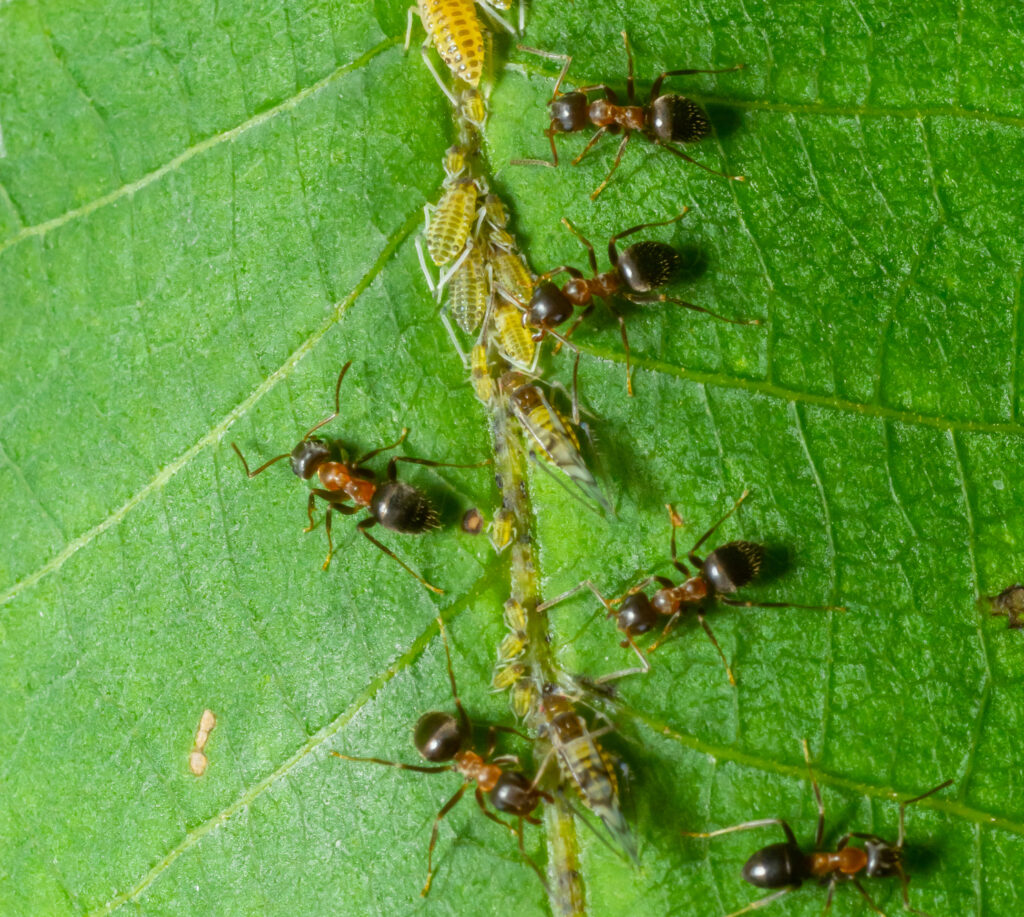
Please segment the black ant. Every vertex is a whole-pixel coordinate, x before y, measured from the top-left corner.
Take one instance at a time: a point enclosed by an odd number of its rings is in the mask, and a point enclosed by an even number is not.
[[[351,463],[346,450],[339,440],[328,440],[311,435],[336,418],[340,412],[340,387],[352,361],[343,366],[336,383],[334,412],[308,430],[291,452],[275,456],[252,472],[236,443],[230,444],[241,460],[247,477],[253,478],[281,459],[289,458],[292,471],[306,482],[316,474],[323,487],[311,489],[307,506],[309,525],[304,531],[309,532],[315,527],[314,514],[316,497],[326,501],[325,527],[328,543],[328,553],[323,565],[325,571],[329,566],[334,552],[331,528],[333,511],[352,516],[365,508],[370,514],[355,526],[370,542],[400,565],[423,585],[439,595],[444,591],[429,583],[368,532],[376,524],[400,533],[419,534],[439,526],[438,514],[426,495],[413,485],[397,480],[397,462],[406,462],[432,467],[471,468],[489,464],[489,460],[474,464],[454,464],[404,456],[393,457],[389,462],[385,482],[378,484],[373,471],[365,467],[365,463],[380,453],[395,448],[403,442],[408,432],[405,428],[395,443],[370,451]]]
[[[643,667],[603,676],[602,681],[649,670],[649,661],[633,639],[654,629],[660,617],[670,616],[661,635],[647,650],[651,653],[665,640],[683,613],[692,610],[720,656],[731,684],[735,685],[736,681],[728,662],[704,615],[705,604],[715,600],[730,606],[845,611],[845,607],[808,605],[780,602],[737,600],[728,596],[750,583],[760,572],[765,553],[763,545],[745,541],[732,541],[715,549],[703,560],[695,553],[723,522],[735,512],[750,492],[746,489],[729,511],[711,526],[697,541],[687,555],[696,572],[693,576],[677,555],[676,530],[684,524],[671,505],[667,505],[671,524],[671,558],[673,566],[687,578],[677,586],[668,577],[654,576],[647,578],[622,597],[612,600],[606,599],[589,579],[538,607],[538,611],[546,610],[584,588],[589,588],[605,607],[609,617],[617,618],[617,627],[625,636],[621,646],[633,648]],[[661,586],[651,599],[643,591],[652,581]]]
[[[594,200],[607,185],[619,165],[630,137],[637,132],[655,144],[714,175],[743,182],[744,176],[734,176],[711,169],[675,147],[671,143],[696,143],[709,135],[711,127],[706,114],[696,102],[676,94],[659,95],[663,81],[670,76],[726,73],[743,69],[745,65],[713,70],[683,69],[662,72],[654,81],[646,104],[639,104],[635,93],[633,60],[627,33],[622,31],[627,59],[627,105],[619,105],[616,93],[604,83],[588,85],[567,93],[560,93],[560,87],[572,61],[571,57],[519,46],[524,50],[554,59],[566,59],[557,79],[549,106],[552,121],[543,134],[549,139],[554,162],[542,160],[513,160],[513,164],[536,164],[558,167],[558,157],[555,134],[577,132],[593,125],[599,129],[572,163],[577,165],[604,134],[624,133],[612,166],[605,178],[590,196]],[[601,90],[605,97],[591,102],[587,94]]]
[[[423,758],[439,765],[430,767],[389,761],[382,759],[345,755],[332,750],[331,755],[350,761],[371,763],[426,773],[456,772],[463,777],[463,784],[438,812],[434,820],[428,851],[428,877],[420,895],[427,896],[432,882],[432,854],[437,840],[439,823],[460,800],[469,786],[476,782],[475,798],[479,808],[488,818],[517,835],[521,855],[547,886],[539,867],[525,852],[523,837],[523,821],[538,825],[541,821],[532,814],[542,801],[552,802],[551,796],[535,787],[533,782],[521,770],[505,770],[506,765],[519,763],[517,756],[505,755],[493,758],[497,731],[519,734],[516,730],[493,725],[489,727],[487,748],[483,756],[474,751],[472,737],[473,725],[459,698],[443,620],[437,619],[444,645],[451,690],[457,711],[457,717],[443,712],[429,712],[420,717],[414,729],[414,744]],[[517,816],[518,826],[514,828],[488,810],[485,804],[484,792],[497,811]]]
[[[837,883],[845,881],[851,882],[872,909],[885,917],[858,878],[898,878],[901,883],[903,904],[906,910],[921,917],[930,917],[925,912],[911,907],[908,894],[909,877],[906,871],[903,852],[905,836],[905,811],[908,806],[918,802],[951,785],[954,780],[948,780],[920,795],[900,803],[898,840],[893,844],[874,834],[850,832],[840,837],[835,851],[822,850],[825,814],[822,798],[811,768],[807,743],[803,741],[803,750],[818,808],[818,818],[813,851],[803,851],[785,820],[776,818],[762,819],[706,833],[684,832],[684,836],[708,838],[728,833],[775,825],[782,827],[787,841],[762,847],[748,859],[742,870],[742,879],[759,888],[780,890],[726,916],[734,917],[765,906],[800,886],[804,881],[817,880],[829,887],[823,914],[829,911]],[[863,840],[863,847],[849,846],[852,839]]]
[[[616,295],[636,304],[673,303],[733,324],[759,324],[758,320],[743,320],[727,318],[706,308],[652,291],[668,282],[679,266],[681,258],[672,247],[659,241],[647,240],[630,245],[620,255],[616,246],[619,240],[644,229],[669,225],[681,220],[690,208],[685,208],[682,212],[668,220],[637,225],[612,236],[607,246],[611,270],[599,273],[594,246],[564,217],[561,222],[587,248],[592,277],[587,279],[580,270],[564,264],[539,276],[532,298],[523,314],[523,324],[537,329],[532,338],[540,342],[548,333],[564,344],[594,307],[593,297],[603,298],[609,310],[619,323],[626,357],[627,391],[631,396],[630,352],[624,317],[611,308],[609,300]],[[573,316],[574,307],[582,307],[583,311],[569,330],[562,335],[553,329]],[[560,273],[567,273],[572,279],[561,289],[549,279]]]

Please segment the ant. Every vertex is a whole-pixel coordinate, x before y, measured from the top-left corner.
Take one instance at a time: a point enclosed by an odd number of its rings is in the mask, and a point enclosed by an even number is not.
[[[765,906],[800,886],[804,881],[814,879],[829,886],[823,914],[829,911],[837,884],[842,881],[850,881],[872,909],[879,914],[884,914],[860,882],[859,874],[866,878],[900,878],[904,909],[921,917],[930,917],[925,912],[911,907],[908,894],[909,877],[906,871],[903,852],[905,836],[905,811],[907,807],[924,799],[951,785],[954,780],[948,780],[920,795],[900,802],[898,840],[893,844],[874,834],[850,832],[840,837],[835,851],[822,850],[825,814],[822,797],[811,767],[806,739],[802,744],[818,809],[818,818],[813,851],[803,851],[786,821],[776,818],[761,819],[706,833],[683,832],[684,836],[707,838],[733,832],[775,825],[781,826],[787,841],[762,847],[748,859],[742,870],[743,879],[756,887],[780,890],[726,916],[734,917]],[[864,841],[863,848],[849,845],[854,838]]]
[[[608,85],[601,83],[585,86],[568,93],[559,92],[573,58],[519,45],[522,50],[553,59],[564,59],[565,63],[556,81],[552,97],[548,103],[551,115],[550,125],[544,132],[551,145],[553,163],[542,160],[512,160],[513,164],[532,164],[558,167],[558,157],[555,134],[579,132],[593,125],[599,129],[572,163],[577,165],[604,134],[623,133],[613,165],[602,182],[590,196],[594,200],[608,184],[619,165],[626,147],[634,131],[639,133],[653,143],[714,175],[737,181],[744,181],[744,176],[734,176],[713,170],[670,144],[699,142],[710,134],[711,126],[706,114],[696,102],[676,94],[660,94],[663,81],[670,76],[726,73],[743,69],[745,65],[713,70],[681,69],[662,72],[654,81],[646,104],[638,104],[635,91],[633,58],[627,34],[624,30],[622,34],[627,58],[627,105],[619,105],[617,95]],[[587,93],[603,91],[604,97],[591,102]]]
[[[746,489],[729,511],[719,519],[698,539],[687,555],[696,572],[692,576],[684,563],[677,558],[676,530],[684,524],[671,505],[667,504],[671,525],[671,558],[673,566],[687,578],[677,586],[668,577],[656,576],[648,577],[620,598],[609,600],[588,580],[539,606],[537,611],[545,611],[584,588],[589,588],[605,607],[609,616],[617,618],[617,627],[626,636],[621,645],[632,648],[641,661],[642,668],[627,670],[602,677],[604,681],[649,670],[649,661],[633,639],[655,628],[660,616],[670,616],[660,636],[647,650],[652,653],[667,637],[683,613],[691,609],[722,659],[730,684],[736,686],[736,680],[721,648],[705,618],[704,604],[713,600],[736,607],[791,608],[818,610],[845,611],[845,607],[808,605],[780,602],[737,600],[728,596],[750,583],[760,572],[765,552],[763,545],[745,541],[732,541],[715,549],[703,560],[695,553],[721,524],[735,512],[750,492]],[[643,591],[653,581],[661,587],[650,599]]]
[[[367,531],[377,524],[398,533],[419,534],[439,526],[439,516],[425,493],[412,485],[397,480],[397,462],[406,462],[432,467],[472,468],[488,464],[489,460],[474,464],[454,464],[404,456],[393,457],[389,462],[385,482],[377,484],[373,471],[365,467],[365,463],[380,453],[395,448],[403,442],[408,432],[405,428],[394,443],[368,452],[352,462],[340,441],[325,439],[311,435],[336,418],[340,412],[340,386],[351,364],[351,359],[342,368],[335,387],[334,412],[308,430],[291,452],[275,456],[252,472],[236,443],[231,444],[241,461],[248,477],[252,479],[280,460],[288,457],[295,475],[308,482],[315,473],[323,487],[311,489],[307,506],[309,525],[304,531],[309,533],[315,526],[313,515],[317,497],[326,502],[325,528],[328,542],[328,553],[323,565],[324,571],[329,567],[334,551],[332,536],[332,513],[336,511],[344,515],[353,515],[365,509],[370,513],[355,526],[370,542],[401,566],[424,586],[435,593],[443,594],[443,590],[426,581]]]
[[[759,321],[727,318],[706,308],[652,291],[668,282],[680,264],[680,255],[670,246],[652,239],[632,244],[619,255],[617,241],[644,229],[670,225],[682,219],[690,208],[685,208],[682,212],[668,220],[637,225],[612,236],[607,246],[611,270],[599,273],[594,246],[564,217],[561,222],[586,247],[592,278],[587,278],[576,268],[564,265],[551,269],[539,277],[533,294],[523,314],[523,325],[537,328],[533,340],[540,341],[549,334],[578,351],[568,340],[579,325],[592,312],[594,296],[603,299],[620,326],[626,361],[627,392],[632,397],[630,351],[624,317],[613,309],[608,300],[617,295],[633,303],[673,303],[733,324],[759,324]],[[562,335],[553,329],[573,316],[574,306],[584,309],[571,328]],[[550,279],[560,273],[567,273],[572,279],[561,289]]]
[[[524,851],[523,822],[539,825],[541,821],[532,814],[541,801],[552,802],[552,796],[541,790],[521,770],[505,770],[506,765],[519,763],[517,756],[505,755],[492,758],[497,731],[519,734],[515,729],[493,725],[489,727],[487,748],[483,757],[474,750],[472,738],[473,725],[458,695],[444,623],[439,616],[438,623],[445,650],[451,691],[457,711],[457,717],[445,712],[429,712],[420,717],[414,728],[414,744],[423,758],[437,766],[412,765],[375,758],[351,756],[332,751],[332,755],[350,761],[371,763],[425,773],[455,772],[463,776],[463,784],[438,812],[434,820],[428,851],[428,877],[420,895],[426,896],[431,886],[433,874],[432,859],[440,822],[461,799],[469,786],[476,782],[475,797],[478,806],[485,816],[516,834],[521,855],[537,874],[547,889],[547,884],[538,866]],[[491,812],[485,805],[484,792],[497,811],[517,816],[518,826],[514,828]]]

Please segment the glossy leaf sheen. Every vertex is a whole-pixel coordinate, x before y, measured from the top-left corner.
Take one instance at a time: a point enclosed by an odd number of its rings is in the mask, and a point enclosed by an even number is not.
[[[451,525],[468,505],[494,505],[489,471],[408,470],[440,503],[450,529],[422,537],[380,536],[446,594],[436,599],[338,519],[336,562],[322,574],[323,529],[303,536],[305,491],[282,463],[249,482],[228,445],[234,439],[253,461],[285,451],[328,410],[339,365],[353,359],[334,433],[364,452],[410,429],[405,454],[466,463],[490,454],[487,420],[433,311],[411,245],[425,200],[435,200],[451,135],[445,103],[415,54],[401,53],[404,11],[389,3],[36,3],[0,2],[0,495],[5,523],[0,561],[0,911],[6,915],[547,913],[547,899],[508,837],[464,800],[441,827],[433,892],[420,900],[431,820],[459,781],[340,761],[329,750],[416,762],[410,730],[419,714],[450,706],[434,615],[446,611],[463,698],[477,719],[508,722],[506,698],[487,691],[509,583],[505,559]],[[625,85],[620,29],[631,30],[642,91],[662,68],[748,66],[738,73],[673,81],[707,107],[718,132],[692,154],[749,180],[728,184],[636,140],[596,205],[588,199],[615,154],[611,139],[573,168],[583,137],[561,138],[561,169],[507,167],[509,158],[546,155],[544,111],[556,65],[518,51],[494,88],[487,154],[536,269],[586,260],[558,219],[566,215],[599,246],[615,231],[692,208],[684,222],[649,235],[680,247],[692,269],[674,294],[762,326],[738,328],[672,307],[629,308],[637,397],[626,399],[618,328],[601,308],[581,332],[581,386],[616,494],[618,519],[603,521],[540,474],[531,478],[545,596],[589,576],[614,595],[651,571],[667,572],[669,500],[685,518],[687,545],[748,486],[753,493],[721,537],[768,541],[789,564],[745,596],[849,605],[847,614],[790,610],[716,610],[710,620],[740,683],[731,689],[715,652],[692,622],[654,655],[651,675],[623,682],[618,751],[631,769],[626,809],[640,839],[642,870],[633,872],[583,829],[583,869],[591,914],[723,915],[758,896],[738,878],[747,854],[779,837],[769,830],[698,842],[679,835],[777,814],[809,840],[815,813],[798,741],[809,739],[830,812],[830,841],[848,829],[896,835],[894,791],[909,797],[949,777],[957,786],[908,813],[913,905],[935,914],[1013,915],[1023,906],[1024,786],[1019,777],[1024,643],[975,601],[1021,579],[1024,440],[1019,379],[1022,191],[1021,12],[1007,4],[819,4],[537,3],[530,3],[527,44],[575,54],[572,80]],[[582,600],[549,613],[565,668],[595,674],[630,664],[609,624],[596,619],[574,643],[594,604]],[[204,778],[190,775],[187,755],[203,708],[217,712]],[[809,886],[772,907],[774,915],[818,914],[822,892]],[[853,889],[841,888],[834,914],[865,912]],[[872,887],[889,914],[900,911],[895,882]],[[527,846],[545,856],[538,828]]]

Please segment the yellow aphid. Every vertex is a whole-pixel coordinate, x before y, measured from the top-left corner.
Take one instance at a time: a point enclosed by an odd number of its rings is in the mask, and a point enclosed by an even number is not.
[[[457,325],[467,334],[471,334],[480,326],[486,312],[489,296],[489,287],[483,256],[479,248],[474,246],[468,253],[461,265],[455,272],[450,282],[450,309]]]
[[[514,515],[502,506],[495,514],[489,528],[489,538],[496,552],[500,553],[510,544],[514,535]]]
[[[495,194],[489,194],[486,198],[484,206],[485,216],[491,227],[495,229],[503,229],[507,226],[508,218],[507,210],[501,199]]]
[[[444,191],[426,228],[425,234],[428,251],[435,265],[445,265],[460,253],[469,237],[477,208],[478,186],[471,179],[460,179]]]
[[[500,667],[495,672],[492,682],[495,688],[503,690],[512,687],[519,679],[523,678],[526,671],[526,666],[521,663],[513,663],[513,664]]]
[[[443,167],[447,177],[446,184],[450,184],[450,181],[458,177],[467,167],[467,158],[464,150],[458,146],[452,146],[446,152],[443,161]]]
[[[513,251],[499,249],[490,251],[489,259],[493,273],[495,285],[516,301],[525,306],[532,299],[534,284],[530,271],[519,254]]]
[[[520,602],[511,598],[505,602],[504,620],[510,631],[517,632],[525,632],[527,623],[527,619],[526,610]]]
[[[508,360],[521,366],[528,366],[532,364],[536,347],[530,333],[522,324],[522,313],[508,302],[496,302],[494,311],[495,339],[498,349]]]
[[[423,26],[438,52],[453,75],[474,87],[478,86],[483,70],[484,56],[483,33],[477,14],[474,0],[418,0],[418,7]]]
[[[526,643],[525,634],[518,633],[514,634],[505,634],[499,647],[499,659],[506,661],[510,661],[515,659],[523,653],[526,647]]]
[[[460,94],[459,101],[459,116],[478,130],[482,130],[487,114],[486,108],[483,98],[477,89],[469,89]]]
[[[533,681],[527,677],[520,677],[512,686],[512,710],[519,719],[523,719],[531,712],[536,694]]]

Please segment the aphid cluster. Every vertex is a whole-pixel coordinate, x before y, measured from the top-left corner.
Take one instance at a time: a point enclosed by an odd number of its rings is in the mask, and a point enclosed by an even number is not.
[[[525,849],[524,824],[539,824],[541,814],[580,803],[625,859],[639,864],[641,848],[621,805],[616,759],[601,742],[617,730],[603,705],[616,703],[617,680],[650,672],[650,655],[691,614],[713,645],[733,686],[736,677],[705,616],[717,606],[845,611],[841,606],[768,602],[741,597],[765,565],[766,549],[757,542],[731,539],[702,556],[697,554],[748,496],[747,491],[697,539],[683,561],[676,550],[680,516],[670,504],[670,563],[683,580],[657,575],[642,579],[617,598],[607,598],[590,578],[549,601],[541,601],[532,548],[526,455],[603,518],[614,518],[614,504],[580,415],[577,373],[581,353],[571,338],[600,299],[620,326],[628,394],[633,394],[629,340],[616,300],[638,305],[673,304],[736,325],[758,325],[665,294],[680,264],[680,256],[668,243],[645,237],[620,250],[622,240],[678,223],[686,213],[625,228],[608,239],[608,270],[600,270],[594,246],[566,217],[561,221],[586,249],[589,273],[565,263],[535,275],[513,230],[508,206],[489,186],[479,136],[487,121],[489,31],[478,16],[478,6],[505,30],[513,30],[499,15],[511,3],[464,0],[419,0],[417,9],[426,33],[422,57],[452,105],[456,141],[442,159],[444,176],[435,202],[425,204],[423,234],[415,241],[420,265],[452,343],[468,370],[468,383],[490,417],[499,503],[490,518],[476,506],[461,518],[467,536],[486,531],[496,552],[510,552],[511,591],[501,610],[506,630],[498,649],[491,684],[509,694],[515,721],[529,736],[510,726],[489,725],[483,743],[459,696],[445,624],[438,618],[454,712],[427,712],[414,724],[413,743],[426,764],[409,764],[333,751],[339,759],[425,773],[454,773],[462,781],[434,817],[427,850],[426,896],[435,875],[434,854],[441,822],[471,787],[480,813],[517,836],[519,853],[555,898],[572,899],[578,876],[572,864],[555,861],[546,875]],[[433,498],[398,476],[400,462],[432,467],[473,468],[491,461],[458,464],[400,455],[391,457],[382,476],[369,465],[378,456],[405,443],[405,428],[394,441],[353,458],[343,442],[315,434],[340,415],[340,389],[351,361],[337,375],[333,413],[307,430],[295,447],[251,470],[240,449],[232,443],[250,479],[287,457],[295,475],[310,484],[306,513],[311,531],[321,505],[328,544],[325,570],[334,555],[332,516],[363,514],[355,527],[366,539],[433,593],[441,592],[368,531],[376,525],[398,534],[422,534],[441,527]],[[606,134],[622,136],[611,169],[590,197],[595,198],[608,186],[634,133],[715,175],[741,180],[701,164],[673,144],[693,144],[711,135],[710,121],[698,104],[680,95],[661,93],[665,79],[679,75],[731,73],[744,65],[715,70],[668,70],[655,77],[646,100],[637,99],[630,42],[623,31],[627,63],[626,102],[604,82],[562,91],[572,58],[535,51],[563,61],[550,101],[546,135],[557,167],[556,135],[597,128],[575,164]],[[900,881],[904,906],[911,911],[905,858],[904,809],[952,784],[950,780],[900,804],[898,841],[891,843],[874,834],[848,833],[832,852],[823,849],[824,809],[814,773],[810,774],[819,814],[813,850],[802,849],[787,822],[773,817],[705,833],[683,832],[697,838],[778,825],[787,839],[757,851],[742,870],[747,882],[776,892],[728,916],[756,910],[811,879],[827,885],[826,911],[839,884],[852,883],[874,911],[882,913],[860,880],[890,877]],[[553,608],[586,589],[620,631],[620,643],[640,664],[595,677],[566,675],[557,666],[546,627]],[[540,345],[548,337],[575,353],[571,396],[543,378]],[[513,741],[528,739],[536,767],[525,768],[516,754],[497,752],[498,740]],[[1006,613],[1018,627],[1020,586],[993,599],[994,613]],[[454,81],[450,87],[430,62],[431,44],[448,68]],[[644,650],[641,638],[658,628],[661,632]]]

